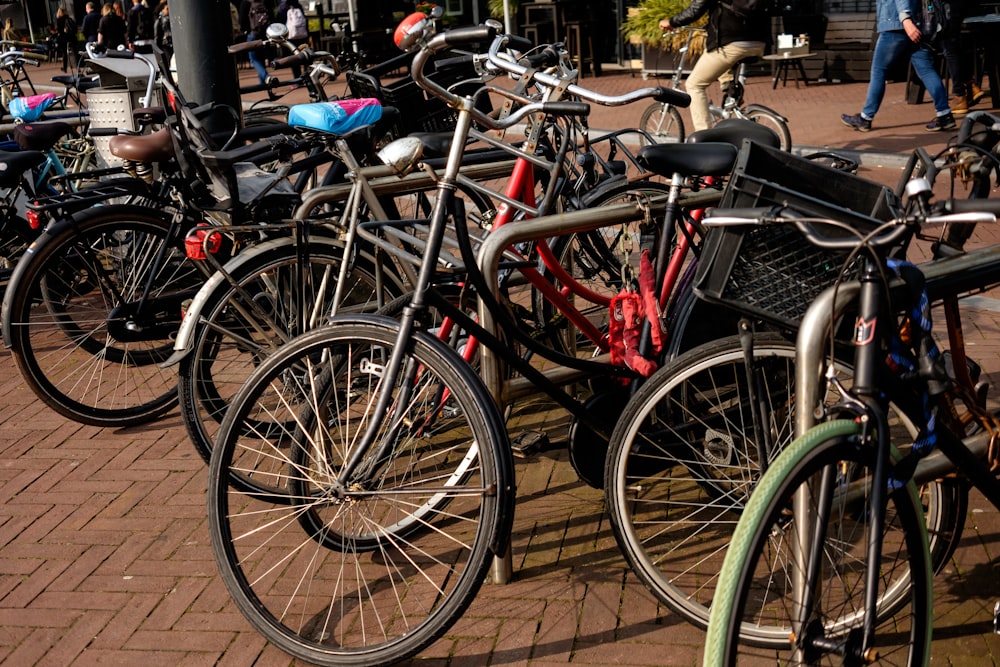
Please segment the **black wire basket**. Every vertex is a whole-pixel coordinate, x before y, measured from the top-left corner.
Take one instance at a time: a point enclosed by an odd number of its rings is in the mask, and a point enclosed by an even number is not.
[[[786,328],[796,328],[812,301],[834,282],[843,269],[847,255],[817,248],[809,243],[794,226],[786,225],[714,227],[706,233],[694,285],[695,294],[706,301],[722,304],[755,318],[759,318]],[[866,233],[899,213],[899,200],[892,190],[880,184],[768,147],[748,142],[743,147],[719,208],[743,208],[776,205],[788,206],[805,215],[833,219]],[[832,228],[823,228],[823,234],[837,234]]]

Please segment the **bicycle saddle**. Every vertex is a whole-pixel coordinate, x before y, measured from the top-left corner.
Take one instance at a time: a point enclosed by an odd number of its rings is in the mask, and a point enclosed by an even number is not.
[[[739,118],[732,118],[721,121],[714,127],[692,133],[687,139],[687,143],[723,142],[732,144],[737,147],[741,147],[744,141],[748,139],[756,143],[780,150],[780,140],[777,134],[771,129],[751,120]]]
[[[174,155],[174,146],[168,129],[164,128],[156,132],[144,135],[117,135],[110,138],[109,148],[112,155],[121,159],[134,162],[161,162],[171,159]]]
[[[735,163],[738,151],[734,144],[721,142],[704,142],[695,144],[654,144],[645,146],[638,151],[637,160],[643,167],[660,175],[669,176],[676,174],[687,176],[701,176],[726,175],[730,173]]]
[[[61,137],[71,133],[73,129],[68,123],[57,121],[52,121],[41,123],[23,123],[16,126],[14,133],[16,142],[22,149],[31,150],[45,151],[53,147]]]
[[[46,158],[45,154],[34,150],[27,150],[14,152],[0,151],[0,188],[11,188],[17,185],[23,172],[44,162]]]

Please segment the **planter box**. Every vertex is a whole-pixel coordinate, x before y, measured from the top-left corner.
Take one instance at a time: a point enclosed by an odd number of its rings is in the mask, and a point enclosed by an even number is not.
[[[677,66],[677,62],[680,54],[670,51],[666,51],[653,47],[642,45],[642,76],[644,79],[650,76],[672,76]],[[689,60],[686,64],[686,71],[689,71],[693,63]]]

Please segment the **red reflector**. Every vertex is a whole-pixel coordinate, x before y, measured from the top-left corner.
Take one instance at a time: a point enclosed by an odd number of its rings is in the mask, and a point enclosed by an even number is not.
[[[41,229],[44,223],[42,214],[36,210],[32,209],[28,209],[26,212],[26,216],[30,227],[34,230]]]
[[[205,260],[206,256],[205,251],[211,254],[217,253],[221,246],[221,235],[215,230],[204,225],[190,231],[185,238],[185,247],[187,257],[192,260]],[[206,244],[206,237],[209,237]]]

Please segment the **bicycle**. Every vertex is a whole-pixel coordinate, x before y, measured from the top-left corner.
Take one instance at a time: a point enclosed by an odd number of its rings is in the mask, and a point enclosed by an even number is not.
[[[849,280],[828,290],[808,309],[799,332],[795,374],[800,393],[795,410],[796,440],[772,460],[741,515],[719,576],[706,642],[705,665],[733,664],[768,654],[790,664],[838,663],[925,664],[930,658],[933,571],[936,565],[931,546],[942,526],[957,540],[964,520],[965,503],[939,509],[946,515],[938,518],[916,488],[956,472],[1000,508],[1000,483],[996,476],[996,453],[991,443],[997,427],[997,417],[985,409],[985,397],[977,386],[975,365],[966,358],[957,301],[960,295],[1000,283],[1000,263],[993,247],[956,255],[955,250],[918,268],[890,259],[891,246],[930,225],[993,222],[1000,208],[993,200],[946,200],[930,205],[933,168],[926,177],[913,179],[906,189],[911,203],[907,214],[859,236],[836,237],[815,228],[832,222],[781,210],[740,218],[743,224],[792,224],[816,248],[852,253],[856,269]],[[817,375],[831,344],[836,320],[846,312],[854,313],[854,371],[849,388],[828,370],[823,380]],[[905,442],[887,421],[887,401],[907,406],[921,428],[910,449],[901,455],[895,444]],[[930,334],[929,300],[943,299],[952,362],[947,370]],[[784,628],[786,640],[772,644],[767,654],[750,648],[749,629],[764,627]],[[830,420],[816,426],[818,396],[828,384],[841,400],[820,410]],[[968,234],[950,232],[937,240],[940,250]]]
[[[786,118],[774,110],[760,104],[745,104],[744,97],[747,65],[756,58],[750,58],[739,62],[733,69],[733,79],[724,91],[721,105],[710,104],[709,108],[714,124],[729,118],[744,118],[764,125],[779,135],[781,149],[791,151],[791,138]],[[654,138],[658,143],[683,142],[686,137],[683,119],[675,106],[661,103],[653,103],[644,110],[638,127]],[[706,29],[684,27],[687,37],[683,46],[678,49],[677,66],[671,79],[670,88],[677,88],[682,80],[691,43],[695,35],[704,33]]]
[[[455,347],[465,347],[465,331],[480,341],[480,372],[497,372],[487,352],[498,355],[566,405],[575,402],[558,387],[566,379],[549,379],[518,356],[500,336],[530,345],[516,329],[494,326],[491,318],[504,316],[495,299],[500,270],[529,268],[519,258],[501,267],[500,258],[520,241],[644,220],[647,206],[631,203],[534,219],[495,228],[481,243],[482,271],[476,271],[476,254],[460,210],[450,204],[453,187],[466,181],[457,175],[465,142],[473,119],[488,129],[505,129],[534,114],[578,115],[587,109],[583,102],[523,100],[523,106],[500,121],[477,111],[473,98],[453,95],[422,77],[427,58],[446,48],[491,41],[489,62],[505,72],[524,69],[497,56],[507,37],[494,37],[494,27],[456,29],[422,41],[419,31],[412,38],[421,48],[413,62],[412,79],[459,110],[455,136],[429,227],[410,222],[373,224],[368,231],[396,232],[391,239],[416,230],[420,269],[412,297],[398,321],[375,315],[343,315],[277,349],[254,372],[231,403],[212,452],[209,495],[212,542],[224,582],[246,618],[271,641],[296,657],[322,664],[384,664],[413,655],[439,635],[460,615],[479,588],[494,556],[504,553],[512,515],[511,456],[498,405]],[[254,576],[288,560],[289,553],[255,547],[286,535],[304,554],[280,576],[304,577],[333,595],[276,597],[278,580]],[[453,285],[457,276],[484,300],[478,324],[437,287],[439,278]],[[583,99],[621,103],[653,93],[679,103],[683,94],[660,89],[638,91],[622,98],[605,98],[570,83],[565,92]],[[563,355],[573,371],[632,377],[631,371]],[[435,326],[430,307],[457,322],[446,342],[424,327]],[[230,486],[233,474],[249,477],[261,466],[257,492],[245,493]],[[448,225],[456,236],[462,266],[440,252]],[[531,78],[555,89],[559,78],[535,70]],[[315,577],[330,575],[339,582],[331,589]],[[535,161],[529,149],[523,159]]]

